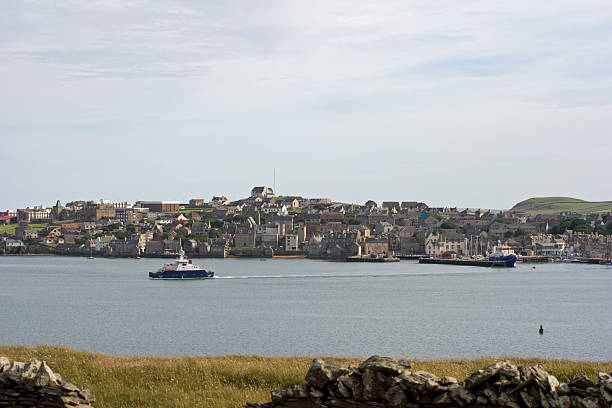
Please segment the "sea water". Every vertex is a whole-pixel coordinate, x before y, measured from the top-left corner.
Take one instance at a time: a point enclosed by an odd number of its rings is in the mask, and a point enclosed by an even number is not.
[[[374,354],[417,359],[513,356],[597,360],[612,360],[612,266],[568,264],[519,264],[514,268],[490,268],[444,265],[421,265],[414,261],[382,264],[336,262],[300,259],[198,259],[193,262],[216,273],[215,279],[188,281],[152,281],[147,274],[170,260],[156,259],[118,259],[28,256],[24,257],[0,257],[0,344],[52,344],[119,355],[217,355],[236,354],[364,357]],[[544,326],[544,335],[537,333],[540,325]]]

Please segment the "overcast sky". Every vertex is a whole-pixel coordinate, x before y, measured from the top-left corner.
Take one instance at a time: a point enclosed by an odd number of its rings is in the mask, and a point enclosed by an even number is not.
[[[612,200],[612,2],[582,0],[545,2],[523,1],[266,1],[4,0],[0,9],[0,155],[3,170],[0,209],[81,199],[142,200],[185,200],[222,194],[234,199],[247,196],[254,185],[272,185],[275,167],[277,193],[363,203],[367,200],[419,200],[431,204],[504,209],[528,197],[558,195],[594,200]]]

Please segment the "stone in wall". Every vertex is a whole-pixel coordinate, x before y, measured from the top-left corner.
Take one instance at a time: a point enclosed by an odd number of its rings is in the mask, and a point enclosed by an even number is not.
[[[71,383],[64,381],[58,373],[54,373],[44,361],[33,360],[27,363],[15,361],[11,362],[8,358],[0,356],[0,407],[31,407],[62,408],[66,407],[75,408],[82,408],[91,407],[91,403],[96,401],[89,390],[81,390]]]
[[[410,371],[411,363],[386,357],[372,356],[357,367],[346,368],[318,359],[313,361],[306,376],[306,384],[297,385],[287,390],[276,390],[271,392],[271,402],[263,404],[247,403],[246,408],[317,408],[321,407],[340,408],[445,408],[462,407],[553,408],[612,408],[612,374],[599,373],[597,385],[583,376],[575,377],[567,384],[560,382],[538,365],[532,367],[516,366],[507,361],[498,362],[477,371],[461,382],[452,377],[439,377],[424,371]]]

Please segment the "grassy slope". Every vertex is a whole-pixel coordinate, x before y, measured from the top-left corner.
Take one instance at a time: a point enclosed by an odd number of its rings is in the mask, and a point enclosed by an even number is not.
[[[7,224],[9,225],[4,224],[2,225],[0,225],[0,234],[2,234],[6,233],[10,235],[14,235],[17,224]]]
[[[541,197],[537,198],[533,198],[520,202],[510,210],[529,215],[546,214],[558,214],[561,212],[574,212],[583,214],[612,211],[612,201],[590,202],[578,199],[566,197]]]
[[[75,383],[78,387],[91,389],[97,397],[96,408],[121,407],[241,407],[248,401],[255,402],[269,401],[269,390],[287,387],[302,382],[311,360],[311,357],[280,357],[274,358],[251,356],[198,357],[165,358],[157,357],[118,357],[73,350],[61,347],[41,345],[35,347],[13,346],[0,346],[0,354],[18,361],[27,361],[33,358],[44,360],[66,380]],[[612,362],[601,363],[534,359],[509,359],[516,364],[531,365],[542,364],[546,370],[564,382],[575,375],[585,374],[595,381],[597,372],[612,372]],[[493,359],[474,360],[418,361],[414,363],[415,370],[425,370],[440,375],[449,375],[460,379],[494,361]],[[344,365],[359,362],[351,359],[330,359]]]
[[[2,234],[6,233],[10,235],[14,235],[15,234],[15,230],[18,225],[19,224],[3,224],[1,225],[0,226],[0,234]],[[45,223],[30,223],[32,224],[28,224],[28,227],[34,230],[40,231],[47,227],[49,225]],[[54,223],[53,227],[61,227],[61,225],[55,225]]]

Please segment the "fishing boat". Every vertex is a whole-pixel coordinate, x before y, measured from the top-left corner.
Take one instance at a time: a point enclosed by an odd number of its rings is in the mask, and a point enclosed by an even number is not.
[[[497,245],[499,246],[494,246],[492,251],[489,256],[489,261],[503,262],[505,267],[514,267],[514,265],[517,260],[517,256],[512,250],[510,246],[504,245]]]

